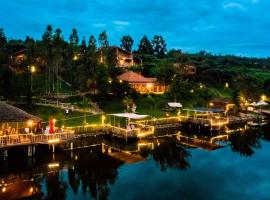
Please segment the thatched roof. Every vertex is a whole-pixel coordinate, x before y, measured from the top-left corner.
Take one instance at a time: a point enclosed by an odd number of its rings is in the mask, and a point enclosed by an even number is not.
[[[26,122],[27,120],[40,121],[41,119],[26,112],[18,108],[5,103],[1,103],[0,101],[0,123],[9,122]]]

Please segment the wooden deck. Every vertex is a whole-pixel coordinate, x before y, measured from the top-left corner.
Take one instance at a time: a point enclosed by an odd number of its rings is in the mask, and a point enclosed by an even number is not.
[[[66,141],[71,140],[75,137],[74,136],[73,132],[62,132],[64,133],[46,134],[40,134],[36,135],[32,134],[20,134],[14,135],[0,136],[0,148],[5,148],[15,146],[31,145],[38,144],[55,144]]]

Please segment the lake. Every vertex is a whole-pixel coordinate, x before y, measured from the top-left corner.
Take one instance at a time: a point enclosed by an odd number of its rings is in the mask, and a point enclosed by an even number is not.
[[[258,130],[250,129],[239,132],[230,132],[228,141],[217,141],[218,147],[210,148],[208,143],[199,142],[190,144],[181,142],[177,136],[168,137],[127,143],[123,140],[104,138],[95,139],[95,146],[77,149],[72,152],[59,150],[54,154],[46,154],[46,147],[39,148],[35,157],[30,159],[25,156],[22,149],[15,149],[10,152],[7,161],[1,160],[0,169],[0,176],[2,180],[0,199],[9,199],[21,197],[36,199],[72,200],[77,199],[110,199],[114,200],[125,199],[201,199],[223,200],[227,199],[250,200],[258,199],[265,200],[270,198],[270,127]],[[202,136],[186,133],[185,136],[198,139]],[[79,141],[77,147],[86,143],[83,141]]]

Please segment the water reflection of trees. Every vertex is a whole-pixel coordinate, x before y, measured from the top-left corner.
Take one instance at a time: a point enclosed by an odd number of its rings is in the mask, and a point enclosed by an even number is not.
[[[229,138],[230,143],[232,151],[239,152],[241,156],[251,156],[254,154],[254,150],[262,147],[259,140],[260,134],[251,129],[248,129],[243,132],[239,133],[241,132],[232,133]]]
[[[49,200],[65,200],[66,198],[66,190],[68,187],[67,183],[66,182],[61,180],[61,176],[60,173],[62,172],[56,172],[56,173],[48,175],[46,178],[46,183],[47,193],[44,199]]]
[[[87,194],[89,192],[92,198],[107,199],[109,192],[109,185],[113,185],[118,173],[117,171],[118,167],[123,163],[116,160],[106,155],[101,153],[100,151],[97,151],[93,153],[88,153],[82,152],[75,157],[78,158],[74,161],[73,166],[70,166],[68,172],[68,177],[69,183],[75,194],[78,192],[78,189],[80,185],[83,194]]]
[[[168,169],[166,168],[171,168],[185,170],[189,168],[190,168],[190,163],[189,165],[188,158],[192,156],[191,155],[187,148],[183,146],[177,145],[176,146],[176,142],[173,138],[169,140],[161,140],[158,144],[153,151],[153,157],[156,162],[160,165],[161,171],[165,171]]]

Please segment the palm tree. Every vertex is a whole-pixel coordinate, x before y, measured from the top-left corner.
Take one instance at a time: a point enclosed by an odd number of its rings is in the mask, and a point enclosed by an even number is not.
[[[81,107],[83,109],[84,115],[84,120],[83,124],[87,124],[86,119],[86,114],[87,110],[89,110],[93,108],[93,105],[91,99],[88,98],[84,96],[83,97],[82,101],[81,101],[77,103],[79,107]]]

